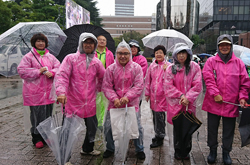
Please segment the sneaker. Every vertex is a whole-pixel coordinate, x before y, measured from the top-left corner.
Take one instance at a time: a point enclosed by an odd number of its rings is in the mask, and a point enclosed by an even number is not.
[[[35,147],[39,149],[44,147],[44,145],[42,141],[40,141],[36,143],[35,146]]]
[[[186,155],[188,156],[181,158],[184,160],[189,160],[190,158],[190,154]]]
[[[142,151],[140,152],[139,152],[136,154],[138,159],[142,160],[146,159],[144,158],[146,157],[144,152]]]
[[[66,162],[65,165],[74,165],[69,162]]]
[[[178,160],[182,160],[181,156],[175,152],[174,154],[174,158]]]
[[[106,150],[103,155],[103,158],[107,158],[113,155],[114,153],[114,152],[107,150]]]
[[[97,150],[93,150],[92,152],[85,152],[81,149],[80,153],[83,154],[88,155],[92,155],[96,156],[101,154],[101,152]]]

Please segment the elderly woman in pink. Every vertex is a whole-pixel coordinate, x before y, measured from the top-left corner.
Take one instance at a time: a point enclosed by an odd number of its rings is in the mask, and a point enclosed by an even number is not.
[[[39,124],[41,122],[47,118],[52,115],[53,105],[55,98],[51,97],[54,95],[51,93],[53,86],[54,76],[58,70],[60,63],[55,56],[49,53],[49,50],[46,49],[48,45],[48,39],[43,33],[39,33],[34,35],[31,39],[31,43],[32,47],[31,51],[24,56],[18,66],[18,72],[20,76],[23,80],[23,102],[24,106],[30,106],[30,119],[32,127],[30,129],[32,137],[32,141],[36,148],[41,148],[45,145],[43,139],[36,128]]]
[[[210,152],[207,158],[209,164],[215,163],[217,155],[218,139],[218,128],[220,123],[220,119],[222,119],[223,127],[222,145],[223,157],[223,161],[225,165],[233,164],[229,154],[232,149],[232,145],[234,136],[235,124],[236,119],[239,115],[239,111],[237,106],[226,103],[224,102],[230,102],[236,104],[240,104],[243,108],[248,98],[249,82],[249,78],[244,65],[243,61],[235,56],[233,52],[233,41],[230,35],[225,34],[217,37],[217,43],[218,53],[213,57],[208,58],[203,69],[203,74],[204,80],[206,84],[206,92],[202,108],[205,111],[207,111],[208,133],[208,137],[207,144],[210,148]]]
[[[169,66],[166,71],[163,84],[167,98],[168,103],[167,118],[168,123],[173,124],[172,119],[177,114],[182,111],[186,111],[186,107],[189,110],[187,111],[195,114],[196,110],[197,99],[202,90],[202,86],[201,71],[199,66],[195,61],[191,61],[192,57],[192,52],[190,48],[186,44],[182,43],[179,43],[175,45],[173,53],[174,64]],[[173,136],[174,140],[174,147],[175,151],[174,155],[176,159],[180,160],[181,159],[190,159],[189,152],[191,151],[192,141],[186,146],[182,146],[178,145],[181,139],[175,135],[175,127],[173,128],[174,132]],[[185,149],[185,153],[183,152]]]
[[[110,108],[122,108],[127,104],[128,107],[135,107],[138,126],[139,132],[139,139],[134,139],[134,143],[137,154],[137,159],[145,159],[145,156],[143,144],[143,129],[140,122],[139,102],[139,98],[142,92],[143,88],[143,74],[142,69],[140,65],[132,61],[132,55],[131,50],[128,44],[123,40],[118,46],[116,52],[116,62],[108,67],[105,73],[102,88],[103,93],[109,101],[108,112],[107,110],[106,119],[104,125],[104,129],[106,141],[106,150],[103,155],[103,158],[107,158],[111,156],[114,152],[115,148],[113,139],[112,134],[110,119]]]
[[[89,33],[82,33],[79,38],[78,50],[76,53],[67,55],[63,61],[56,76],[56,84],[55,82],[56,89],[57,99],[60,103],[64,104],[65,108],[66,117],[72,115],[70,114],[75,114],[81,118],[84,118],[85,124],[87,128],[85,139],[82,147],[81,154],[99,155],[101,151],[94,150],[94,141],[97,128],[96,107],[96,93],[101,90],[101,86],[105,70],[100,60],[94,56],[97,45],[97,39],[93,34]]]
[[[150,107],[152,111],[153,117],[153,122],[154,126],[155,136],[152,140],[152,145],[151,143],[150,148],[154,148],[162,145],[165,135],[165,125],[166,127],[165,119],[166,115],[165,113],[167,110],[167,101],[164,93],[163,86],[163,77],[165,73],[166,68],[171,64],[165,60],[166,50],[164,46],[160,45],[159,45],[154,48],[155,60],[150,65],[147,71],[145,82],[145,95],[146,101],[150,100]]]

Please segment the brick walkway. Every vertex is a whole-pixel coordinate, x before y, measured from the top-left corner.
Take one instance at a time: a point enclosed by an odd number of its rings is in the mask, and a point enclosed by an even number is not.
[[[0,164],[7,165],[57,165],[56,160],[48,146],[41,149],[36,149],[31,142],[31,136],[23,131],[23,113],[25,109],[22,105],[22,96],[17,96],[0,100]],[[145,161],[137,160],[136,158],[134,145],[130,144],[130,146],[125,164],[131,165],[134,164],[142,165],[140,164],[158,165],[156,164],[169,165],[193,164],[202,165],[207,164],[206,160],[209,150],[206,144],[206,112],[200,110],[200,108],[197,109],[197,116],[203,123],[199,130],[199,135],[197,138],[197,132],[194,133],[193,138],[193,147],[191,153],[191,157],[190,161],[176,161],[173,156],[174,154],[172,132],[172,125],[168,124],[166,128],[167,134],[165,138],[163,146],[155,149],[150,149],[151,140],[154,135],[153,130],[152,119],[149,104],[143,101],[142,108],[142,124],[144,128],[144,142],[146,157]],[[80,136],[73,150],[72,158],[70,160],[74,165],[87,164],[92,165],[103,164],[101,165],[118,164],[123,164],[113,156],[107,159],[103,159],[102,156],[84,156],[80,154],[80,149],[86,131],[83,131]],[[250,150],[249,146],[241,148],[239,133],[236,126],[233,148],[231,155],[234,164],[250,164]],[[223,164],[222,161],[222,153],[221,148],[218,146],[218,152],[217,165]],[[103,142],[99,140],[96,144],[96,148],[104,152]],[[219,146],[221,146],[221,127],[219,133]],[[59,111],[59,106],[57,105],[55,110]]]

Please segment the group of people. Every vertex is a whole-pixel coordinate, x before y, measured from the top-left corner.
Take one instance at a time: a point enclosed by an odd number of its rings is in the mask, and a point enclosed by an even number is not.
[[[146,58],[139,54],[140,49],[139,42],[135,40],[131,40],[128,44],[124,41],[120,42],[115,52],[115,60],[113,55],[106,46],[107,42],[106,38],[102,36],[95,37],[92,33],[82,33],[79,38],[79,42],[77,52],[67,55],[61,64],[46,48],[48,45],[47,37],[40,33],[33,36],[31,40],[32,50],[24,56],[18,67],[18,72],[21,78],[24,79],[23,88],[23,93],[24,105],[30,107],[30,118],[32,125],[31,132],[33,144],[38,148],[42,148],[45,143],[36,128],[39,123],[52,115],[54,99],[53,98],[53,88],[56,93],[57,101],[63,104],[65,110],[64,117],[70,117],[74,114],[84,119],[86,127],[86,135],[82,146],[81,153],[84,154],[99,155],[101,152],[94,149],[95,136],[98,126],[96,104],[96,98],[97,92],[102,92],[109,102],[105,117],[103,126],[106,143],[106,150],[103,155],[103,158],[107,158],[113,155],[115,151],[114,141],[112,135],[110,109],[129,107],[135,107],[139,136],[134,142],[137,158],[142,160],[146,157],[144,152],[143,139],[143,129],[141,125],[141,110],[140,105],[143,94],[146,101],[150,101],[150,107],[152,111],[155,136],[152,139],[151,149],[162,145],[166,134],[165,130],[166,122],[173,124],[172,118],[182,112],[195,114],[196,106],[202,102],[199,96],[202,92],[202,73],[206,86],[206,92],[203,104],[202,109],[207,112],[208,130],[208,145],[211,149],[207,159],[209,164],[216,162],[218,142],[218,128],[221,116],[223,121],[223,138],[222,143],[224,164],[231,164],[232,162],[229,153],[232,149],[232,145],[235,126],[235,120],[239,113],[237,107],[223,102],[224,101],[235,103],[239,103],[243,108],[248,98],[248,93],[250,88],[249,79],[243,62],[234,55],[232,48],[232,38],[228,35],[223,35],[218,37],[218,54],[214,57],[209,58],[204,67],[202,72],[198,64],[192,60],[192,51],[185,43],[180,43],[176,44],[173,52],[173,63],[168,62],[166,56],[166,50],[164,45],[159,45],[154,48],[155,60],[148,66]],[[190,158],[189,153],[184,154],[180,151],[189,147],[191,151],[192,141],[186,146],[179,147],[180,139],[173,134],[175,151],[174,157],[179,160]]]

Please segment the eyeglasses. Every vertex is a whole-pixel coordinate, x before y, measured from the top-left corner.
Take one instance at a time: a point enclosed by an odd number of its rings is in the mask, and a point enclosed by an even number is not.
[[[90,44],[90,45],[94,44],[94,41],[88,41],[90,42],[85,41],[82,43],[86,44]]]
[[[121,56],[124,55],[126,56],[129,55],[131,54],[129,52],[116,52],[116,54]]]

